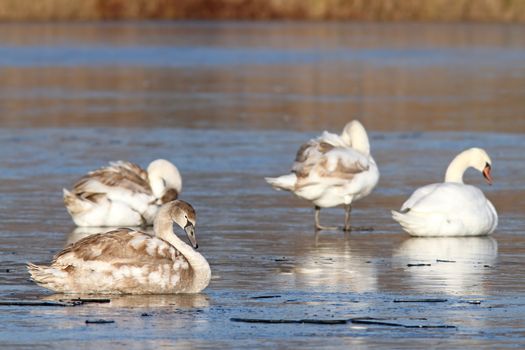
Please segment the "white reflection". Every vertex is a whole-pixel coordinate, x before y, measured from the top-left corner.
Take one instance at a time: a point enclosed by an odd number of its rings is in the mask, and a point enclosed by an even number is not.
[[[403,242],[393,253],[393,261],[394,267],[403,268],[409,275],[408,283],[414,288],[428,293],[441,292],[463,295],[484,295],[484,276],[489,272],[497,257],[497,241],[491,237],[437,237],[435,238],[411,238]],[[407,266],[407,264],[430,264],[430,266]]]
[[[377,271],[373,263],[367,263],[367,257],[359,254],[358,242],[352,241],[351,235],[325,235],[321,233],[312,238],[311,244],[303,247],[297,252],[296,259],[288,269],[284,268],[279,269],[282,274],[291,274],[297,287],[318,287],[324,290],[332,290],[344,292],[350,291],[359,293],[377,291]]]
[[[103,233],[111,231],[121,227],[76,227],[66,238],[65,246],[75,243],[79,240],[91,235],[99,233]],[[129,228],[140,231],[152,234],[153,232],[153,227],[142,228],[144,227],[129,227]]]

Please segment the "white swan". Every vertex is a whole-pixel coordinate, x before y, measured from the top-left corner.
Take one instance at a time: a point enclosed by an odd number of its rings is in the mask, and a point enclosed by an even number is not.
[[[55,256],[50,266],[40,266],[29,263],[28,269],[33,281],[45,288],[62,293],[113,294],[153,294],[198,293],[208,286],[211,276],[210,266],[204,257],[176,236],[172,229],[174,222],[185,230],[192,245],[197,249],[197,244],[194,231],[196,216],[193,207],[184,201],[177,200],[161,206],[154,223],[155,236],[129,229],[120,229],[113,231],[89,236],[69,246]]]
[[[463,174],[467,168],[472,167],[482,172],[488,183],[492,184],[491,169],[491,161],[485,150],[478,148],[472,148],[462,152],[450,163],[445,176],[445,182],[428,185],[417,189],[412,195],[402,206],[400,212],[392,211],[393,219],[400,223],[404,230],[413,236],[477,236],[491,234],[495,229],[498,222],[497,212],[492,204],[484,195],[480,189],[463,183]]]
[[[322,226],[319,221],[319,209],[341,205],[345,205],[345,224],[342,230],[351,231],[350,220],[351,203],[368,195],[378,183],[379,173],[376,163],[370,154],[370,147],[368,137],[365,129],[359,121],[355,120],[350,122],[345,126],[341,135],[332,134],[326,131],[319,137],[304,144],[299,148],[290,174],[274,178],[265,178],[275,189],[290,191],[300,197],[310,201],[315,205],[315,230],[330,229],[336,228]]]
[[[157,159],[149,164],[147,172],[134,163],[121,161],[113,162],[108,166],[90,172],[79,180],[70,191],[63,189],[64,203],[76,226],[143,226],[152,224],[156,213],[160,205],[176,199],[182,190],[182,180],[178,169],[169,161],[162,159]]]

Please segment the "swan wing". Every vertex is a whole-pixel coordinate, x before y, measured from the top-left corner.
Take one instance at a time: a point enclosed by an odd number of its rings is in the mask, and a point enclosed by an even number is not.
[[[113,189],[122,189],[127,190],[133,193],[141,193],[151,195],[152,193],[147,177],[147,173],[137,165],[129,162],[120,161],[112,163],[108,166],[90,172],[79,180],[73,187],[73,192],[82,197],[87,197],[94,193],[103,193],[111,191]]]
[[[138,165],[132,162],[119,160],[119,161],[110,162],[110,166],[106,168],[112,171],[119,172],[130,172],[139,177],[145,181],[148,181],[148,172]]]
[[[129,263],[138,264],[145,263],[149,264],[156,263],[160,264],[179,259],[182,255],[172,246],[167,242],[157,237],[154,237],[142,232],[124,228],[108,232],[95,234],[86,237],[68,246],[54,257],[53,264],[81,266],[89,262],[103,262],[113,264],[122,264]]]
[[[292,167],[292,173],[295,173],[297,176],[302,177],[306,176],[315,165],[318,160],[322,154],[322,147],[317,140],[311,140],[302,145],[297,152],[296,157],[294,163]]]
[[[405,212],[409,210],[416,204],[437,188],[438,188],[439,184],[435,183],[437,184],[432,184],[421,187],[416,190],[409,198],[409,199],[404,202],[401,208],[401,212]]]
[[[341,136],[327,131],[324,131],[316,140],[320,143],[325,143],[331,145],[335,147],[349,147],[349,146]]]
[[[400,223],[406,231],[414,235],[423,236],[453,236],[486,234],[492,232],[497,224],[497,215],[492,205],[478,188],[468,185],[453,183],[441,183],[426,186],[416,191],[403,205],[401,213],[393,212],[394,219]]]
[[[300,146],[296,154],[296,158],[292,167],[292,171],[300,176],[306,176],[324,154],[337,147],[346,147],[348,146],[340,136],[326,131],[324,131],[320,136],[315,139],[312,139]]]
[[[319,138],[316,140],[311,140],[301,146],[297,153],[295,161],[292,170],[298,177],[307,177],[312,171],[316,171],[322,176],[340,176],[347,177],[351,174],[355,174],[369,169],[369,161],[368,157],[350,147],[342,147],[334,145],[333,140]],[[335,135],[333,135],[338,138],[340,136]]]
[[[353,179],[357,174],[362,173],[368,170],[370,166],[369,158],[361,153],[349,147],[336,147],[322,155],[316,164],[314,171],[321,177],[330,177],[344,179]]]
[[[186,291],[192,280],[192,271],[186,258],[167,242],[159,238],[150,236],[142,232],[126,229],[120,229],[113,231],[89,236],[74,243],[55,256],[50,266],[40,266],[28,263],[28,268],[33,280],[41,286],[58,292],[75,293],[98,293],[157,294],[179,292]]]

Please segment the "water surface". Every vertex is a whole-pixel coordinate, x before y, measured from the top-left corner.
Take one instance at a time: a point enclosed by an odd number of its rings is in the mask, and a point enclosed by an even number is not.
[[[178,165],[183,177],[183,198],[195,206],[198,217],[197,234],[201,253],[207,257],[214,273],[210,286],[200,295],[112,297],[110,303],[61,308],[0,306],[0,342],[4,348],[195,348],[338,348],[352,346],[361,348],[484,347],[521,347],[525,342],[525,274],[521,268],[525,247],[524,228],[525,188],[523,181],[525,54],[525,27],[492,25],[209,23],[132,23],[84,24],[1,24],[0,69],[4,82],[0,88],[1,123],[0,140],[0,299],[60,299],[29,281],[24,262],[48,263],[54,254],[84,233],[74,227],[62,204],[61,191],[86,172],[115,159],[128,159],[145,166],[154,158],[168,158]],[[353,225],[374,227],[373,232],[314,232],[312,205],[286,193],[273,191],[262,178],[288,172],[298,145],[325,129],[337,132],[353,117],[359,117],[370,132],[372,151],[381,171],[380,183],[372,195],[354,204]],[[481,188],[499,211],[500,224],[492,237],[410,239],[390,217],[390,210],[398,208],[416,187],[442,180],[448,162],[460,151],[471,146],[483,146],[493,158],[494,186],[487,186],[478,172],[468,171],[464,180]],[[356,324],[335,325],[255,324],[231,322],[235,317],[275,319],[342,319],[369,317],[406,325],[448,325],[456,328],[410,328]],[[342,207],[322,211],[322,222],[342,224],[344,216]],[[397,303],[393,301],[422,298],[447,299],[438,303]],[[114,324],[85,325],[85,319],[114,319]]]

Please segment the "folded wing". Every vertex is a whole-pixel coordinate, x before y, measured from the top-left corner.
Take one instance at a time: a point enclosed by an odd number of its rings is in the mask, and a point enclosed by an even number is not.
[[[148,181],[148,176],[146,172],[136,164],[129,162],[120,161],[110,163],[110,166],[101,168],[90,172],[79,180],[74,186],[72,191],[77,195],[84,198],[88,197],[94,193],[104,193],[116,189],[124,189],[136,193],[152,194],[151,188]]]

